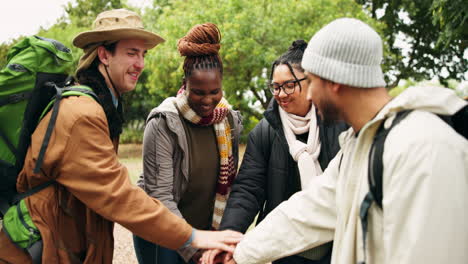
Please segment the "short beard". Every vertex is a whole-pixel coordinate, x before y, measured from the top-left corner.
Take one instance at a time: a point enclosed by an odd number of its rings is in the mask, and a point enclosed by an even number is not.
[[[320,112],[324,125],[330,125],[339,121],[341,121],[338,108],[330,101],[328,100],[323,100],[320,105]]]

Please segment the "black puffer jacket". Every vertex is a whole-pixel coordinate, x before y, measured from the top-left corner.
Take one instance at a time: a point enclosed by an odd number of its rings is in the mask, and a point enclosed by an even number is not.
[[[257,224],[269,213],[282,202],[301,189],[299,172],[297,164],[289,153],[289,148],[283,130],[276,101],[272,100],[268,108],[264,113],[264,117],[249,134],[247,146],[239,172],[233,185],[221,224],[220,229],[230,229],[245,233],[257,214],[259,214]],[[336,123],[326,126],[317,115],[321,144],[321,151],[319,157],[319,162],[323,171],[340,149],[338,139],[339,134],[349,127],[343,123]]]

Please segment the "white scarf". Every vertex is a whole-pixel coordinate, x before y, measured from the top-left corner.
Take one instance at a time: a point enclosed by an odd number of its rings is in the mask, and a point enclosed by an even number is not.
[[[280,106],[279,109],[280,116],[282,123],[284,132],[289,148],[290,153],[293,158],[298,164],[301,182],[301,186],[303,190],[306,188],[311,178],[321,175],[323,172],[320,166],[318,159],[320,153],[321,145],[319,137],[319,129],[317,122],[316,114],[314,105],[312,105],[310,110],[305,117],[302,117],[285,112]],[[309,130],[307,145],[296,138],[296,135],[300,135],[305,133]]]

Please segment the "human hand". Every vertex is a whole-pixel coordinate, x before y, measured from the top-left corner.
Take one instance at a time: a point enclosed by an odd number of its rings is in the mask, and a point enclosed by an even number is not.
[[[237,262],[233,259],[235,258],[232,258],[228,261],[223,263],[226,264],[237,264]]]
[[[196,230],[194,236],[191,246],[196,248],[203,249],[217,249],[228,252],[233,253],[236,244],[241,241],[243,235],[242,233],[230,230],[218,231],[210,231]]]
[[[234,261],[232,253],[221,251],[223,250],[216,249],[212,249],[214,250],[208,250],[204,252],[201,258],[201,263],[204,264],[218,264],[222,263],[235,264],[236,262]]]
[[[193,263],[200,264],[202,263],[201,259],[202,255],[205,250],[199,250],[192,256],[191,260],[192,258]]]

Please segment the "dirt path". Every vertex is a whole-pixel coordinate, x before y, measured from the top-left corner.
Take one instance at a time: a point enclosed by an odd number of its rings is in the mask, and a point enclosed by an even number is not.
[[[120,225],[116,223],[114,227],[114,251],[113,264],[138,264],[135,254],[133,244],[132,233]],[[141,146],[135,145],[122,145],[123,147],[119,149],[119,154],[121,163],[125,165],[129,171],[130,177],[133,183],[136,183],[138,176],[142,171],[141,150]]]
[[[138,264],[135,254],[131,232],[126,229],[118,224],[115,224],[114,231],[114,240],[115,238],[114,247],[114,253],[113,264]]]

